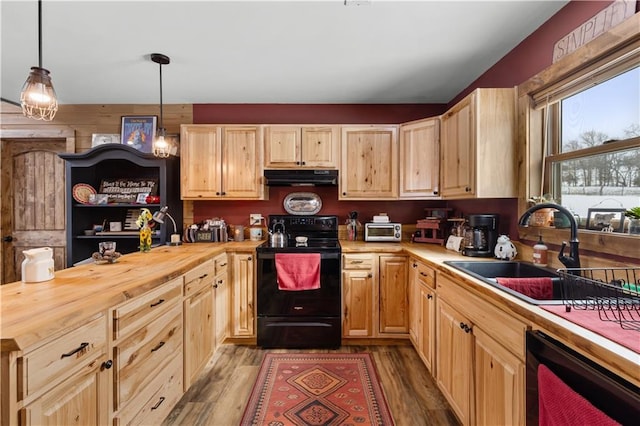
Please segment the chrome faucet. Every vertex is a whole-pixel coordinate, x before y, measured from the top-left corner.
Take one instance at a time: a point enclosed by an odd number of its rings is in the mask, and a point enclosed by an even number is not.
[[[537,204],[525,211],[519,220],[519,226],[528,227],[529,220],[533,212],[543,209],[548,208],[557,210],[563,213],[568,219],[570,223],[570,227],[571,231],[569,244],[570,248],[569,256],[564,255],[565,248],[567,243],[563,240],[558,256],[559,261],[567,268],[580,268],[579,249],[579,241],[577,237],[578,231],[578,225],[574,216],[569,210],[560,205],[552,203],[544,203],[540,204]]]

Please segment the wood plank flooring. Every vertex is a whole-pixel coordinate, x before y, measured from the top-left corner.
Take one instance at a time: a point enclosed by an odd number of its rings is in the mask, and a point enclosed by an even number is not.
[[[389,407],[397,426],[442,425],[455,425],[459,424],[446,401],[438,389],[435,382],[410,344],[375,346],[344,346],[337,350],[266,350],[252,346],[241,346],[226,344],[219,349],[203,374],[191,387],[164,421],[163,426],[191,425],[224,426],[238,426],[265,352],[282,353],[297,353],[304,352],[327,353],[335,352],[352,353],[368,352],[372,354]]]

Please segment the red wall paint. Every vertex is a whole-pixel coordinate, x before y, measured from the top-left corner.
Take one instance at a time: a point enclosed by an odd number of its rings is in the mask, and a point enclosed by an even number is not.
[[[512,87],[520,84],[552,64],[553,45],[563,36],[609,5],[612,1],[574,1],[569,3],[457,96],[446,106],[439,104],[277,104],[194,104],[193,109],[193,122],[197,124],[211,123],[236,124],[255,123],[278,124],[397,124],[417,119],[440,115],[474,89],[480,87]],[[404,223],[414,223],[425,216],[424,209],[428,207],[452,207],[456,216],[480,213],[500,213],[499,231],[515,238],[517,234],[517,199],[462,200],[448,201],[338,201],[337,188],[318,188],[306,191],[318,193],[323,201],[323,207],[319,214],[339,215],[341,223],[345,220],[349,211],[358,210],[361,222],[366,222],[377,212],[387,212],[393,221]],[[248,225],[248,213],[277,214],[286,213],[282,205],[285,196],[290,192],[299,192],[294,188],[272,187],[269,201],[194,201],[194,218],[196,222],[213,217],[223,217],[228,223]]]
[[[449,103],[448,107],[452,106],[473,90],[480,87],[511,87],[519,85],[552,64],[553,48],[554,44],[564,36],[612,3],[613,1],[574,1],[570,2],[513,49],[498,62],[472,83]]]
[[[442,104],[193,104],[193,124],[247,124],[252,123],[273,124],[397,124],[428,117],[439,115],[446,111],[446,105]]]

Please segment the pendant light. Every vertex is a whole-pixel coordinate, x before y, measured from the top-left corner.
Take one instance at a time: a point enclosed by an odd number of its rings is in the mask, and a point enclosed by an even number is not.
[[[40,120],[51,121],[54,117],[58,109],[58,104],[55,91],[49,74],[49,70],[42,68],[42,0],[38,0],[38,39],[39,65],[36,67],[31,67],[31,71],[22,88],[20,100],[23,113],[26,117]]]
[[[170,59],[168,56],[158,53],[153,53],[151,56],[151,60],[159,65],[160,98],[160,112],[159,123],[156,136],[153,143],[153,153],[156,157],[165,158],[169,156],[169,146],[165,139],[166,134],[166,130],[163,125],[163,112],[162,83],[162,66],[170,63]]]

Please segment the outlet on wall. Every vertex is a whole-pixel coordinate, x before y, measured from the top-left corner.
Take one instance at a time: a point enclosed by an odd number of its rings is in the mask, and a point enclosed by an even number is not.
[[[262,221],[262,215],[260,214],[250,214],[250,218],[249,222],[250,226],[256,225],[260,225]]]

